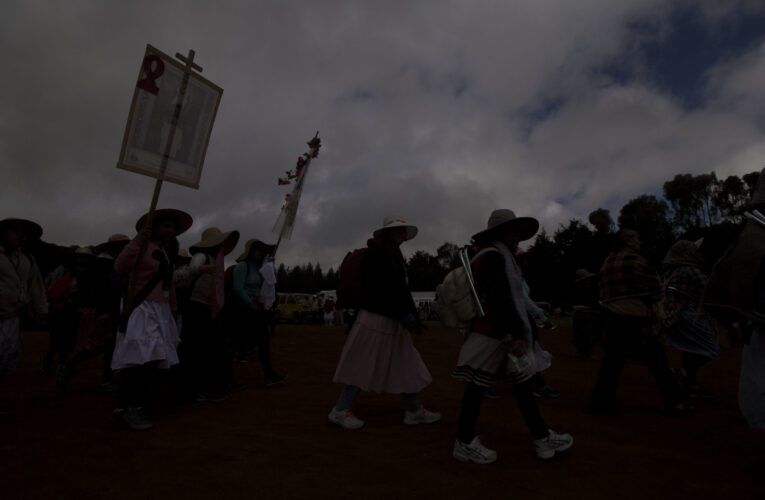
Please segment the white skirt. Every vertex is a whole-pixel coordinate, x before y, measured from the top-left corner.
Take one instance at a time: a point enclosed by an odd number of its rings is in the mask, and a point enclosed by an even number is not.
[[[131,314],[128,320],[126,332],[118,332],[111,367],[115,370],[137,366],[153,361],[159,361],[159,368],[165,369],[179,362],[176,349],[179,342],[178,330],[168,302],[143,301]]]

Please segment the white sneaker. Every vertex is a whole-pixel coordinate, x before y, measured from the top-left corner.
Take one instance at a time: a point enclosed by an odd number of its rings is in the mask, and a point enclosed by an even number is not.
[[[453,457],[457,460],[463,462],[471,461],[477,464],[490,464],[497,460],[497,452],[484,447],[477,436],[468,444],[462,443],[459,439],[455,440],[453,451]]]
[[[534,444],[536,455],[539,458],[544,460],[553,458],[556,452],[564,451],[571,447],[573,443],[573,437],[569,434],[556,434],[553,430],[549,430],[549,434],[547,438],[534,440]]]
[[[357,417],[350,410],[338,411],[334,407],[328,416],[329,421],[334,424],[342,427],[346,429],[358,429],[364,426],[365,422]]]
[[[431,412],[421,406],[419,410],[415,412],[406,411],[405,414],[404,423],[408,425],[425,424],[435,423],[441,420],[441,414],[437,412]]]

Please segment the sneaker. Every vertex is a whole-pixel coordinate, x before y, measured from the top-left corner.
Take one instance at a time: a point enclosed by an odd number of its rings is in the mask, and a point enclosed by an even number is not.
[[[537,397],[541,397],[556,398],[560,396],[560,391],[551,387],[547,385],[543,385],[542,387],[533,390],[533,394]]]
[[[484,397],[490,399],[499,399],[499,394],[491,387],[489,387],[484,393]]]
[[[462,462],[467,462],[471,461],[477,464],[490,464],[497,460],[497,453],[493,450],[488,449],[482,444],[477,436],[468,444],[464,443],[457,439],[454,444],[453,451],[453,458]]]
[[[415,412],[406,411],[405,414],[404,423],[408,425],[425,424],[435,423],[441,421],[441,414],[437,412],[433,412],[429,411],[422,406]]]
[[[122,415],[123,422],[132,430],[147,430],[153,427],[152,422],[148,419],[140,408],[129,408]]]
[[[349,410],[339,411],[333,408],[328,417],[329,421],[334,424],[344,428],[353,430],[358,429],[364,426],[365,422],[357,417]]]
[[[122,421],[129,427],[135,431],[144,431],[152,428],[153,425],[149,419],[140,408],[129,408],[122,415]]]
[[[265,379],[265,387],[272,387],[278,385],[282,383],[287,379],[287,375],[279,375],[274,373]]]
[[[547,438],[534,440],[535,453],[538,458],[545,460],[553,458],[557,452],[566,451],[573,443],[573,437],[569,434],[556,434],[553,430],[549,430],[549,434]]]
[[[124,415],[128,409],[119,407],[113,410],[112,415],[112,419],[116,422],[122,422],[123,420]]]
[[[108,381],[110,382],[102,382],[99,386],[100,391],[104,392],[109,394],[117,392],[120,388],[114,382]]]

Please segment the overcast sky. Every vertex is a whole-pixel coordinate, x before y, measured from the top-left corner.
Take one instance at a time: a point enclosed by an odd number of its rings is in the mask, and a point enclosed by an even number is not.
[[[761,170],[765,161],[765,4],[762,0],[676,1],[661,0],[355,1],[55,1],[11,0],[0,3],[0,61],[4,77],[0,99],[0,217],[28,217],[44,226],[43,240],[61,244],[98,244],[117,231],[132,235],[135,222],[149,207],[155,179],[116,168],[134,88],[147,42],[170,55],[194,49],[203,76],[224,89],[198,190],[165,182],[158,206],[185,209],[196,219],[193,228],[180,239],[184,248],[198,240],[204,227],[240,230],[243,241],[251,237],[276,241],[271,231],[288,188],[276,182],[306,148],[305,143],[318,129],[324,145],[308,176],[292,239],[282,243],[277,260],[290,266],[311,261],[336,268],[347,250],[362,246],[387,213],[399,214],[420,228],[419,236],[402,247],[407,256],[419,249],[432,253],[443,242],[464,243],[485,225],[491,209],[502,208],[537,217],[549,233],[574,216],[583,220],[597,207],[610,208],[614,220],[625,202],[643,193],[660,195],[662,183],[677,174],[717,172],[718,178]]]

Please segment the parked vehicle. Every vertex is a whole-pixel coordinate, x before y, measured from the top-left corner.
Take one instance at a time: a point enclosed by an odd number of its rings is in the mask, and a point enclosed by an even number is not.
[[[319,301],[315,295],[306,293],[277,293],[277,304],[276,317],[277,321],[310,324],[318,324],[322,322],[322,313],[319,306]]]

